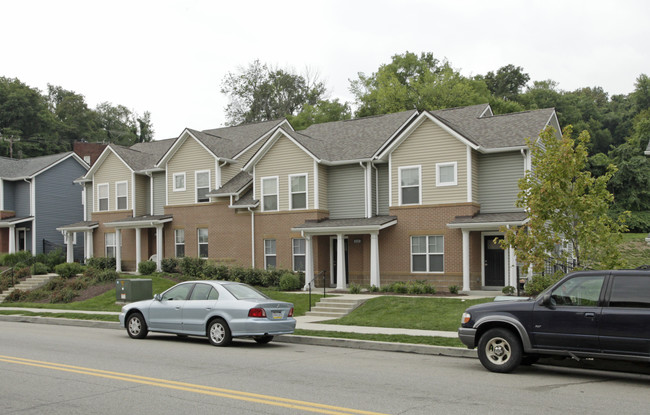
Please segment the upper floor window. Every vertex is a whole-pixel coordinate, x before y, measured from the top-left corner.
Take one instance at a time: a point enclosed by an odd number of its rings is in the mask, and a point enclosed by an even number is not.
[[[173,191],[185,191],[186,189],[186,176],[185,172],[181,173],[174,173],[173,176]]]
[[[199,258],[208,258],[208,228],[200,228],[197,230],[198,234],[198,252]]]
[[[452,162],[448,163],[436,163],[436,186],[450,186],[457,185],[457,162]]]
[[[411,237],[411,254],[412,272],[444,272],[444,237],[440,235],[433,236],[415,236]]]
[[[197,202],[208,202],[210,198],[206,196],[210,189],[210,171],[198,171],[195,173],[196,177],[196,198]]]
[[[97,185],[98,203],[98,211],[109,211],[109,184],[106,183]]]
[[[263,211],[278,211],[278,177],[267,177],[261,179],[262,195],[262,203]]]
[[[421,199],[421,167],[418,166],[399,167],[399,175],[400,191],[399,195],[400,199],[400,205],[419,204]]]
[[[124,181],[115,183],[116,193],[116,204],[117,210],[123,210],[127,209],[128,205],[128,182]]]
[[[290,209],[307,209],[307,174],[301,174],[299,175],[293,175],[289,176],[290,192]]]

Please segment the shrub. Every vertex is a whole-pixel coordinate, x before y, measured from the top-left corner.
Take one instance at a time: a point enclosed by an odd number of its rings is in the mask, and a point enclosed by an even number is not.
[[[360,294],[361,290],[361,285],[357,284],[350,284],[349,289],[349,293],[352,294]]]
[[[505,286],[504,288],[503,286],[502,293],[505,295],[512,295],[516,292],[515,287],[511,286]]]
[[[205,265],[204,259],[198,258],[185,257],[180,260],[179,265],[180,271],[187,277],[195,279],[201,279],[203,276],[203,268]]]
[[[66,282],[63,278],[59,277],[56,277],[51,279],[47,282],[43,288],[48,291],[55,291],[61,289],[65,286]]]
[[[279,289],[283,291],[291,291],[300,289],[300,279],[298,275],[290,273],[285,273],[280,277],[279,282]]]
[[[559,272],[552,275],[535,275],[525,284],[524,288],[524,292],[529,296],[535,296],[541,292],[548,287],[552,285],[564,276]]]
[[[30,263],[33,259],[31,252],[27,251],[18,251],[20,252],[9,254],[3,256],[3,265],[11,267],[15,267],[18,263]]]
[[[50,303],[68,303],[72,301],[77,295],[72,288],[64,288],[63,289],[53,292],[50,298]]]
[[[147,261],[143,261],[138,264],[138,272],[142,275],[148,275],[153,274],[156,270],[156,263],[153,261],[149,260]]]
[[[375,293],[375,292],[379,292],[380,288],[375,285],[371,285],[369,289],[369,291]]]
[[[83,272],[83,266],[77,263],[63,263],[55,266],[55,273],[64,278],[71,278]]]
[[[37,254],[34,260],[41,263],[45,264],[48,272],[52,272],[55,266],[65,262],[66,260],[66,256],[62,249],[58,248],[46,254],[44,253]]]
[[[34,275],[43,275],[48,273],[48,268],[46,264],[39,262],[37,262],[32,265],[31,270],[31,274]]]
[[[116,281],[119,277],[119,273],[114,270],[106,269],[108,270],[102,270],[100,271],[94,276],[94,280],[98,283],[112,282]]]
[[[31,270],[29,266],[23,264],[21,268],[14,268],[14,278],[18,278],[17,279],[29,277],[31,274]]]
[[[116,269],[116,259],[114,258],[98,257],[94,257],[87,260],[87,265],[90,267],[103,270],[106,269]]]
[[[25,301],[26,298],[28,294],[27,292],[19,289],[15,289],[10,293],[7,296],[4,301],[7,302],[20,302]]]
[[[460,287],[456,285],[453,285],[449,286],[449,292],[453,294],[458,294],[460,290]]]
[[[87,280],[83,278],[76,278],[78,279],[71,280],[67,285],[67,287],[75,291],[80,291],[86,289],[89,285]]]
[[[178,273],[178,266],[179,262],[177,258],[173,257],[171,258],[163,258],[161,261],[161,268],[163,272],[168,273]]]

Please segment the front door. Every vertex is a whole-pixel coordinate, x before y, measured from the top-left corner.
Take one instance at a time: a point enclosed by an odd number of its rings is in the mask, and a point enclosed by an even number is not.
[[[333,237],[332,242],[332,271],[331,273],[333,277],[333,284],[336,285],[337,281],[338,245],[338,239]],[[348,239],[344,239],[345,265],[346,284],[350,283],[349,282],[348,257]]]
[[[505,286],[505,252],[501,247],[497,240],[503,240],[503,236],[484,236],[484,264],[485,286],[493,286],[500,287]],[[496,237],[497,242],[494,241]]]

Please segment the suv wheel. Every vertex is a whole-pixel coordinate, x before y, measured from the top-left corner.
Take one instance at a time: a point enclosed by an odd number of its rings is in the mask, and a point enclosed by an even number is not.
[[[489,330],[481,336],[478,346],[478,355],[481,362],[485,368],[493,372],[504,373],[510,372],[517,368],[521,362],[522,358],[522,347],[519,338],[508,329],[500,328],[495,328]]]

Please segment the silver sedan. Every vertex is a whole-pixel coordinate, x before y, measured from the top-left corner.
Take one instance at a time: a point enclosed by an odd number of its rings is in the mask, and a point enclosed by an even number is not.
[[[119,316],[121,326],[125,328],[130,338],[143,339],[149,331],[171,333],[182,335],[206,336],[214,346],[227,346],[235,337],[249,337],[262,344],[270,342],[274,335],[294,333],[296,322],[293,315],[293,304],[274,300],[250,286],[242,283],[223,281],[188,281],[176,285],[161,294],[156,294],[153,299],[136,302],[124,306]]]

